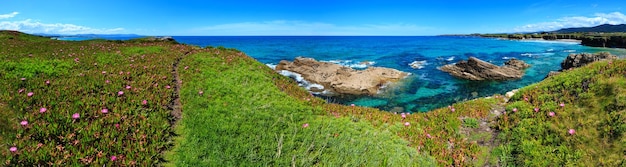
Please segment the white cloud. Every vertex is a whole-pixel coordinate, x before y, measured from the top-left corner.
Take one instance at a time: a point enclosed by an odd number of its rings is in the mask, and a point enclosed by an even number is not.
[[[37,33],[60,34],[91,34],[89,33],[98,34],[106,34],[119,33],[125,30],[123,28],[103,29],[92,28],[88,27],[71,24],[55,23],[49,24],[51,23],[42,23],[37,21],[33,21],[29,19],[25,20],[19,21],[4,21],[0,22],[0,29],[5,30],[13,30],[20,31],[28,33]]]
[[[529,32],[546,31],[550,31],[557,30],[562,28],[581,27],[590,27],[599,25],[604,24],[626,24],[626,15],[619,12],[615,12],[611,13],[598,13],[593,16],[595,17],[586,17],[582,16],[570,17],[566,17],[550,22],[545,22],[533,24],[530,24],[523,26],[515,28],[514,31],[519,32]]]
[[[427,30],[432,30],[432,28],[419,26],[410,24],[398,24],[376,25],[346,26],[341,26],[333,24],[318,22],[290,21],[279,20],[274,21],[260,22],[248,22],[225,24],[209,26],[195,29],[188,33],[193,33],[197,35],[424,35]]]
[[[11,12],[13,13],[5,14],[0,14],[0,19],[6,19],[14,17],[18,14],[20,13],[16,12]]]

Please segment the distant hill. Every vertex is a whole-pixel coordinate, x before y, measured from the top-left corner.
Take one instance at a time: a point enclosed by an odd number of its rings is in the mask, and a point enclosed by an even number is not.
[[[560,33],[566,33],[585,32],[603,32],[607,33],[616,32],[626,32],[626,24],[614,25],[606,24],[605,24],[593,27],[568,28],[566,28],[555,31],[553,32]]]

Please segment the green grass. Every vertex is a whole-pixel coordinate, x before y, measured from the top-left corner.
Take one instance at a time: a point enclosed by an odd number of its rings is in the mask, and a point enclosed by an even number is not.
[[[409,114],[404,119],[400,115],[374,109],[331,104],[312,96],[290,79],[278,74],[259,62],[234,49],[218,48],[203,48],[147,39],[124,41],[93,40],[80,42],[58,41],[11,31],[0,31],[0,91],[0,109],[0,166],[104,166],[155,166],[432,166],[477,166],[490,165],[513,166],[623,166],[626,149],[626,61],[600,62],[560,74],[541,82],[521,89],[507,104],[501,96],[471,100],[424,113]],[[480,120],[486,120],[500,132],[492,145],[485,145],[478,142],[492,141],[492,132],[483,132]],[[170,122],[175,121],[171,114],[178,95],[182,104],[182,117],[173,128]],[[505,106],[507,113],[496,118],[490,111]],[[180,75],[180,93],[175,92],[177,85],[174,74],[175,64]],[[576,129],[574,136],[568,133],[568,129]],[[80,114],[80,119],[71,118],[74,113]],[[25,127],[19,124],[24,120],[29,122]],[[557,116],[549,117],[548,112],[555,112]],[[18,151],[10,152],[9,147],[16,147]],[[105,108],[110,109],[108,114],[100,111]],[[48,110],[44,113],[39,112],[42,107]],[[35,94],[31,97],[27,96],[28,91]]]
[[[524,88],[512,98],[507,107],[508,114],[500,119],[498,126],[502,132],[507,145],[511,150],[505,153],[513,159],[512,163],[523,166],[546,166],[550,165],[565,166],[576,165],[589,166],[625,166],[624,154],[626,150],[626,102],[626,61],[618,60],[610,63],[606,61],[594,63],[585,67],[566,72],[536,84]],[[575,135],[568,134],[568,129],[575,129]],[[556,116],[549,116],[549,112],[554,112]],[[517,108],[518,112],[511,112],[513,108]],[[564,103],[564,107],[559,106]],[[535,112],[536,107],[539,111]]]
[[[353,120],[346,117],[337,118],[329,116],[319,107],[312,105],[321,101],[309,95],[300,99],[289,96],[273,84],[273,80],[285,80],[285,77],[279,76],[264,65],[255,61],[235,50],[209,48],[199,53],[193,54],[183,59],[179,67],[182,72],[183,88],[181,92],[184,116],[177,131],[182,135],[177,139],[178,144],[171,154],[171,165],[180,166],[213,166],[217,165],[234,166],[344,166],[409,166],[413,164],[429,165],[434,163],[432,159],[407,146],[408,143],[389,131],[377,129],[367,122]],[[305,91],[295,86],[296,91]],[[402,128],[398,123],[395,128]],[[183,67],[190,67],[186,71]]]
[[[57,41],[13,32],[1,31],[0,65],[0,87],[3,91],[0,95],[0,114],[2,129],[0,161],[3,165],[13,166],[18,164],[26,166],[49,165],[112,165],[153,164],[161,161],[160,153],[169,147],[168,139],[171,131],[169,123],[169,111],[167,107],[171,100],[172,90],[163,87],[172,84],[171,76],[172,62],[184,52],[164,43],[135,44],[131,43],[103,41],[97,42],[77,42]],[[141,52],[137,55],[135,49],[144,48],[172,48],[159,50],[159,52]],[[79,114],[81,118],[73,119],[72,114]],[[9,147],[16,147],[18,151],[10,152]],[[23,121],[27,121],[29,125],[23,126],[19,124]],[[100,111],[105,108],[110,112],[105,114]],[[116,161],[110,161],[111,156],[116,156]],[[31,97],[27,96],[27,92],[34,92]],[[46,112],[40,113],[41,108],[46,108]],[[148,104],[141,104],[142,100],[147,100]],[[118,95],[118,91],[124,91],[123,95]],[[126,90],[127,85],[132,87]]]

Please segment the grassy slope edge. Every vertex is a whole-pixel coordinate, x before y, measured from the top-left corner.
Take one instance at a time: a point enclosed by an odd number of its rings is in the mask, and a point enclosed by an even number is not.
[[[275,73],[264,65],[236,50],[220,48],[207,48],[183,59],[180,66],[183,83],[181,94],[184,116],[177,131],[182,135],[176,140],[179,144],[169,155],[172,161],[170,165],[181,166],[200,166],[223,165],[229,166],[252,165],[287,166],[291,165],[302,166],[320,165],[325,166],[410,166],[414,164],[428,165],[434,163],[432,159],[407,146],[408,143],[389,131],[375,128],[367,122],[354,120],[346,117],[334,117],[326,115],[322,108],[314,104],[322,104],[321,100],[313,97],[296,86],[291,88],[297,92],[304,93],[302,98],[296,98],[288,95],[273,84],[277,79],[288,83],[288,79]],[[403,128],[398,123],[395,128]]]

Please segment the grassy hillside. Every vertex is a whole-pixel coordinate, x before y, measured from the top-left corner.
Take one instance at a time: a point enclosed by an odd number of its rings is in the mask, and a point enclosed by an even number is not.
[[[173,166],[213,166],[217,165],[234,166],[248,165],[259,166],[308,166],[312,165],[333,166],[347,165],[352,166],[406,166],[417,163],[432,163],[429,158],[406,146],[409,143],[387,130],[377,129],[363,121],[355,121],[346,117],[340,118],[326,116],[323,110],[314,104],[322,104],[321,100],[305,93],[299,98],[289,96],[272,83],[277,80],[288,81],[285,77],[280,76],[264,65],[235,50],[220,48],[208,48],[184,58],[179,67],[183,83],[181,93],[183,108],[183,118],[178,129],[181,135],[177,141],[178,143],[172,154]],[[298,91],[303,92],[299,87],[290,87]],[[401,128],[400,124],[395,128]]]
[[[505,162],[524,166],[626,166],[626,112],[626,61],[620,60],[611,62],[597,62],[584,67],[555,76],[536,84],[525,87],[517,94],[507,106],[508,114],[498,120],[497,126],[503,133],[499,135],[506,144],[498,147],[503,151],[503,156],[509,157]],[[514,108],[518,112],[513,112]]]
[[[65,166],[71,164],[78,165],[115,164],[149,164],[161,162],[160,152],[168,148],[170,129],[168,108],[173,90],[166,87],[173,84],[171,77],[172,62],[190,47],[179,45],[175,47],[168,43],[147,43],[95,41],[81,42],[58,41],[28,35],[17,32],[1,31],[0,36],[0,78],[0,117],[2,126],[0,159],[2,164],[11,166],[19,164],[25,166],[46,165],[56,165]]]
[[[8,90],[0,92],[0,163],[7,166],[22,165],[28,166],[45,165],[74,166],[78,165],[109,166],[135,165],[196,166],[431,166],[536,165],[623,165],[625,119],[626,61],[601,62],[562,74],[523,89],[506,104],[502,96],[472,100],[425,113],[413,114],[393,113],[367,108],[330,104],[309,94],[290,79],[279,75],[264,65],[236,50],[223,48],[203,48],[153,40],[107,41],[101,40],[77,42],[59,41],[8,31],[0,31],[0,90]],[[574,135],[568,133],[569,129],[575,129]]]

